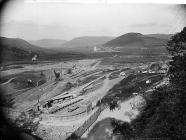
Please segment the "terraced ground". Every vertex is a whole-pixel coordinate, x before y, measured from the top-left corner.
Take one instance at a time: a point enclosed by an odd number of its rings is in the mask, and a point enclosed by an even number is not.
[[[116,67],[117,65],[116,63],[113,69],[106,66],[102,67],[97,65],[98,63],[94,61],[90,61],[90,63],[87,62],[87,65],[83,66],[79,61],[79,66],[77,63],[77,69],[74,70],[73,73],[64,75],[63,74],[62,81],[47,80],[47,82],[42,84],[37,87],[33,86],[32,89],[28,89],[28,91],[22,92],[15,94],[16,98],[14,99],[15,103],[15,108],[19,108],[21,111],[26,110],[30,110],[37,105],[39,98],[40,104],[45,103],[49,100],[59,97],[67,93],[67,95],[71,95],[73,97],[68,100],[64,100],[60,103],[52,102],[57,104],[50,108],[53,109],[52,112],[55,116],[55,114],[59,115],[64,114],[69,115],[83,111],[81,107],[77,105],[80,103],[70,104],[69,106],[68,102],[73,102],[74,99],[79,99],[80,96],[83,102],[90,102],[93,106],[97,104],[97,102],[101,100],[101,104],[108,105],[113,101],[125,101],[129,97],[135,92],[139,92],[151,86],[156,82],[162,79],[162,75],[155,73],[138,73],[133,69],[137,66],[135,64],[123,66]],[[32,77],[30,76],[26,76],[22,77],[20,72],[20,77],[19,81],[24,81],[20,79],[27,79]],[[69,81],[73,86],[67,90],[66,85]],[[120,73],[124,71],[127,76],[121,76]],[[38,66],[36,73],[41,75]],[[51,75],[48,72],[51,72],[51,70],[44,74],[47,76]],[[152,83],[147,83],[145,82],[150,79]],[[33,81],[36,81],[37,77],[35,78],[33,75]],[[17,82],[13,78],[10,82],[11,83],[12,81]],[[70,62],[71,66],[73,66],[73,62]],[[27,87],[23,83],[22,87]],[[64,103],[68,106],[63,107]],[[42,66],[46,68],[48,66],[44,65]],[[63,123],[57,125],[63,126]],[[29,74],[29,72],[25,72],[23,73]],[[83,118],[81,118],[81,119],[83,123]]]
[[[6,88],[10,90],[11,88],[7,86],[11,86],[11,84],[14,88],[13,87],[12,92],[16,92],[14,91],[19,90],[26,88],[31,88],[36,86],[41,85],[46,82],[46,76],[43,71],[26,71],[21,73],[15,74],[14,74],[6,76],[2,76],[1,79],[3,79],[4,83],[1,84],[1,86],[2,88],[7,87],[9,88]],[[28,80],[31,80],[32,81],[29,85]],[[11,94],[11,92],[7,92],[7,94]],[[7,82],[8,81],[10,82]]]
[[[95,70],[89,70],[89,68],[93,67],[100,61],[94,60],[82,60],[80,61],[61,62],[51,63],[53,64],[47,63],[32,65],[25,65],[24,68],[18,68],[14,69],[14,68],[6,70],[1,72],[1,76],[3,79],[1,86],[1,87],[6,95],[6,100],[8,100],[4,103],[6,104],[11,101],[11,106],[14,102],[15,103],[14,107],[24,109],[22,108],[27,108],[28,106],[32,106],[38,102],[38,98],[41,101],[49,99],[62,93],[69,90],[70,88],[74,88],[78,85],[75,83],[81,74],[84,78],[84,73],[88,78],[89,74],[94,74]],[[57,82],[54,81],[54,76],[53,69],[57,69],[56,70],[61,72],[62,68],[69,68],[73,66],[74,63],[78,66],[77,70],[81,71],[78,74],[78,71],[70,75],[63,75],[62,77],[63,81]],[[66,84],[69,82],[72,83],[72,87],[68,88]],[[71,76],[74,74],[78,76],[75,78],[71,78]],[[87,83],[87,80],[89,79],[85,79],[84,83]],[[33,81],[30,83],[28,83],[28,79],[29,80]],[[85,72],[84,69],[88,69]]]

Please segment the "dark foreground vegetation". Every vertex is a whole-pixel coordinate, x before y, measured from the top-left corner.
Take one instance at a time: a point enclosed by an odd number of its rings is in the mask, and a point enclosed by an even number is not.
[[[114,130],[115,134],[119,134],[124,139],[150,139],[154,138],[167,139],[186,139],[186,81],[186,52],[185,54],[186,48],[186,27],[179,33],[175,34],[172,38],[168,43],[168,47],[167,48],[169,52],[173,57],[169,68],[168,74],[170,82],[169,85],[163,88],[158,88],[154,93],[150,95],[150,99],[146,101],[147,103],[146,107],[138,118],[134,120],[131,124],[123,123],[117,122],[119,121],[114,121],[113,125],[115,129]]]

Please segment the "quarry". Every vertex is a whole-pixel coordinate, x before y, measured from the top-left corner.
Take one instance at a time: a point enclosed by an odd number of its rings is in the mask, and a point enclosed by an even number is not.
[[[149,2],[151,3],[137,1],[129,2],[125,0],[116,1],[108,0],[72,0],[68,1],[54,0],[24,0],[20,1],[16,0],[1,0],[2,7],[0,42],[1,49],[0,70],[0,110],[2,111],[0,115],[0,140],[24,139],[25,140],[119,140],[164,139],[186,139],[185,85],[186,81],[186,29],[185,25],[186,13],[186,5],[178,2]]]
[[[9,75],[13,75],[14,78],[21,73],[31,71],[40,72],[40,75],[45,75],[45,82],[41,84],[36,83],[36,86],[28,88],[24,91],[24,89],[16,91],[17,94],[10,93],[6,96],[9,102],[14,102],[10,109],[6,107],[5,111],[7,115],[11,120],[15,120],[23,112],[30,114],[34,112],[38,114],[33,118],[35,124],[37,122],[38,127],[36,131],[43,139],[59,139],[66,139],[73,133],[79,136],[81,136],[90,129],[99,117],[99,116],[108,106],[110,99],[122,99],[117,97],[121,91],[117,90],[115,96],[110,95],[110,91],[113,95],[112,89],[121,82],[134,75],[138,76],[139,75],[145,75],[138,79],[141,81],[146,85],[160,81],[163,78],[159,78],[154,81],[152,77],[157,77],[163,74],[162,70],[167,70],[166,64],[161,62],[157,65],[157,66],[152,63],[139,64],[111,65],[101,65],[101,59],[89,59],[87,60],[82,60],[65,62],[47,63],[31,65],[23,65],[22,68],[4,70],[1,74],[5,76]],[[124,98],[127,99],[138,95],[138,92],[136,95],[131,92]],[[13,81],[10,80],[0,85],[2,86],[11,85]],[[131,78],[133,84],[138,84],[137,79]],[[141,93],[144,89],[138,85],[135,86],[140,87]],[[35,81],[32,79],[24,79],[27,81]],[[159,64],[163,66],[162,68]],[[42,133],[44,132],[48,135]],[[123,102],[122,100],[118,101]]]

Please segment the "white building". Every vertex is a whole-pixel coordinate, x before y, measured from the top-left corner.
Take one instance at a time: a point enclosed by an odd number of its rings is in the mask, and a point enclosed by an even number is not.
[[[121,72],[120,75],[121,76],[126,76],[126,73],[125,72]]]

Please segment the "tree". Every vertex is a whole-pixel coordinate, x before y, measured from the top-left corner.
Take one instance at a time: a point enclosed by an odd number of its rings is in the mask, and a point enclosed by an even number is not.
[[[72,74],[72,69],[69,68],[67,71],[67,74]]]
[[[80,138],[81,137],[77,136],[77,134],[73,133],[65,140],[79,140]]]
[[[146,106],[141,114],[134,120],[130,124],[126,123],[122,123],[115,121],[111,122],[114,128],[113,133],[119,133],[123,135],[124,139],[133,139],[137,138],[138,139],[142,138],[142,139],[146,138],[150,139],[151,138],[158,138],[165,139],[163,138],[176,139],[186,139],[186,105],[186,52],[186,27],[179,33],[175,34],[167,44],[167,48],[172,56],[172,60],[169,64],[169,68],[168,75],[170,80],[170,84],[164,87],[158,88],[151,94],[147,100]],[[113,108],[114,104],[111,104],[111,108]]]
[[[59,80],[60,76],[60,73],[55,71],[54,69],[55,78],[56,76],[55,80]]]
[[[18,127],[26,132],[31,133],[36,131],[38,127],[39,123],[40,122],[34,122],[35,114],[29,114],[24,112],[23,111],[15,121],[16,126],[18,126]]]
[[[185,89],[186,81],[186,27],[184,27],[182,31],[179,33],[175,34],[167,44],[167,49],[173,57],[172,58],[172,62],[171,60],[170,65],[168,73],[170,79],[170,83],[172,84],[178,88]]]
[[[120,121],[113,119],[111,122],[111,124],[113,127],[114,128],[113,131],[114,134],[122,134],[123,138],[126,139],[131,139],[133,135],[133,130],[130,125],[129,123]]]
[[[66,89],[69,89],[73,87],[73,84],[71,82],[67,82],[66,85]]]
[[[185,87],[186,83],[186,52],[185,54],[186,48],[186,27],[179,33],[175,34],[167,44],[167,49],[172,56],[172,59],[169,64],[169,69],[168,74],[170,81],[170,85],[161,89],[157,89],[151,96],[152,99],[147,105],[140,117],[135,120],[132,123],[135,133],[136,137],[160,138],[181,139],[186,139],[186,111],[185,109],[186,97]]]
[[[181,54],[186,51],[186,28],[185,26],[181,32],[176,34],[174,36],[173,35],[171,39],[167,44],[167,49],[171,55],[176,56]]]
[[[109,107],[110,111],[112,111],[120,106],[118,105],[117,101],[113,101],[109,103]]]
[[[168,43],[168,47],[167,48],[170,53],[173,57],[172,56],[172,60],[169,65],[170,65],[168,73],[170,81],[171,87],[176,91],[174,95],[175,104],[176,104],[175,108],[176,119],[176,123],[177,128],[175,129],[179,138],[183,138],[184,136],[186,139],[186,133],[185,135],[186,130],[185,125],[186,127],[186,111],[185,107],[186,99],[186,28],[185,26],[181,32],[174,35]]]
[[[45,76],[42,70],[40,74],[41,77]]]

